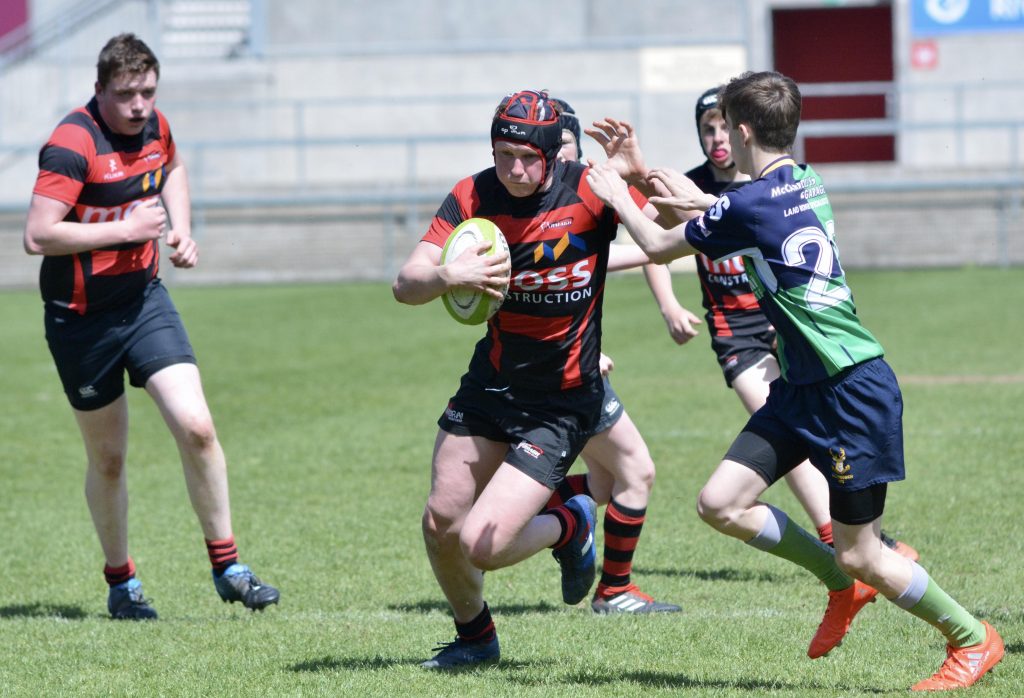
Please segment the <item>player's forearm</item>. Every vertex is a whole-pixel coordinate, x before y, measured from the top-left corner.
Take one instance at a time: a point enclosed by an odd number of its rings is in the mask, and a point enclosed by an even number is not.
[[[695,250],[685,240],[684,225],[666,229],[648,218],[631,199],[615,202],[615,208],[623,224],[641,249],[646,253],[652,262],[662,264],[683,256],[694,254]]]
[[[191,236],[191,201],[186,168],[182,162],[176,157],[172,167],[168,172],[161,196],[170,221],[170,227],[181,237]]]
[[[395,299],[403,304],[416,305],[424,304],[443,295],[448,288],[448,283],[445,272],[444,267],[428,264],[409,263],[402,268],[392,288]]]
[[[670,309],[679,304],[674,294],[670,270],[665,265],[657,264],[647,264],[643,269],[647,283],[663,315]]]
[[[618,271],[640,267],[649,263],[650,261],[646,254],[636,246],[628,243],[626,244],[611,244],[609,254],[608,271]]]
[[[79,253],[115,245],[131,242],[130,229],[125,221],[83,224],[74,222],[62,221],[55,223],[45,223],[34,221],[30,215],[24,234],[24,250],[31,255],[59,256]]]

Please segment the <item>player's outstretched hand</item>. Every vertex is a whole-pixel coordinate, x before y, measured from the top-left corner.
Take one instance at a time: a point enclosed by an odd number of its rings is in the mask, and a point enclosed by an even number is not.
[[[599,143],[605,152],[608,162],[622,178],[631,183],[642,182],[647,174],[647,168],[633,126],[628,122],[607,117],[603,120],[593,122],[592,128],[584,129],[585,133]]]
[[[623,197],[629,198],[628,185],[610,163],[596,164],[593,160],[588,160],[587,182],[594,193],[603,203],[614,208],[617,201],[624,201]]]
[[[649,202],[657,207],[665,206],[670,207],[683,211],[703,211],[710,207],[718,199],[712,195],[706,194],[691,180],[677,171],[670,168],[654,168],[648,174],[648,179],[660,194],[649,197]]]
[[[492,243],[488,241],[481,241],[468,248],[457,258],[446,265],[447,279],[449,287],[463,287],[479,291],[497,299],[504,298],[503,289],[509,281],[511,267],[509,255],[503,250],[493,256],[485,254],[491,247]]]

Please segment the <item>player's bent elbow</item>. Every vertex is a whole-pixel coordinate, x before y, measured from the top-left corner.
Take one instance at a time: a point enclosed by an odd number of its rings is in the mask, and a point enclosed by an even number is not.
[[[29,255],[40,255],[44,254],[44,250],[42,246],[38,241],[34,235],[27,231],[26,232],[23,238],[23,247],[25,252]]]

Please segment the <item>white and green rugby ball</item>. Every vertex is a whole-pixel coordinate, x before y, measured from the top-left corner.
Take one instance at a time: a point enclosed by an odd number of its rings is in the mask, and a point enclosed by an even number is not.
[[[509,250],[507,242],[500,229],[489,220],[481,218],[472,218],[462,222],[453,230],[442,249],[441,264],[446,264],[456,259],[470,247],[479,242],[488,241],[493,245],[483,254],[488,255],[498,254],[501,249],[507,254]],[[481,324],[494,315],[502,304],[504,298],[497,299],[483,293],[464,288],[452,288],[445,292],[442,298],[444,306],[450,315],[458,322],[469,325]],[[508,283],[502,290],[504,296],[508,291]]]

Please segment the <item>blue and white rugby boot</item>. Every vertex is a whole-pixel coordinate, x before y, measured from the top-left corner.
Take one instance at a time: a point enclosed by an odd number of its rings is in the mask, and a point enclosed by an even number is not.
[[[443,670],[459,670],[486,666],[497,663],[500,658],[500,648],[496,633],[491,640],[482,642],[467,642],[458,637],[453,642],[443,643],[433,650],[439,652],[431,659],[421,663],[421,667],[428,669]]]
[[[596,549],[594,535],[596,524],[596,502],[584,493],[569,499],[564,505],[573,515],[576,521],[576,531],[574,536],[563,546],[551,552],[561,566],[561,581],[563,601],[570,605],[575,605],[585,598],[593,585],[596,575]]]
[[[216,590],[224,602],[242,602],[245,607],[254,611],[263,609],[269,605],[278,603],[280,594],[276,588],[262,582],[255,576],[247,565],[236,563],[228,567],[219,575],[213,572],[213,579]]]
[[[157,612],[143,595],[141,582],[133,577],[125,582],[110,587],[108,597],[108,609],[113,619],[122,620],[155,620],[158,616]]]

